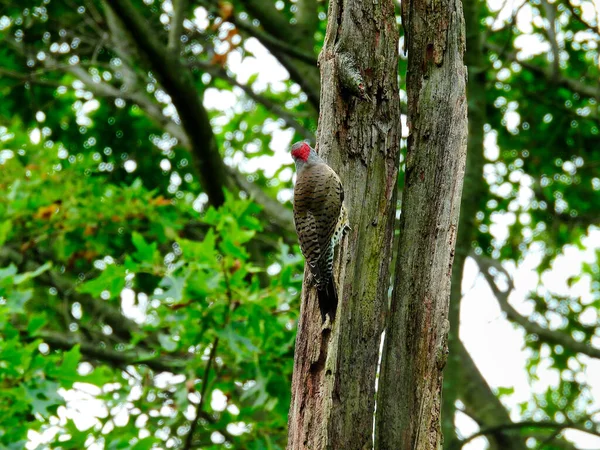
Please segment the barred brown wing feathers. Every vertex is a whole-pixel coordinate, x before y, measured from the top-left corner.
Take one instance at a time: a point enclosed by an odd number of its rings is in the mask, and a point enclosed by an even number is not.
[[[307,167],[298,174],[294,194],[294,216],[301,249],[315,277],[318,284],[328,279],[331,271],[333,256],[332,239],[334,235],[343,200],[343,190],[339,178],[331,168],[325,164],[316,164]]]

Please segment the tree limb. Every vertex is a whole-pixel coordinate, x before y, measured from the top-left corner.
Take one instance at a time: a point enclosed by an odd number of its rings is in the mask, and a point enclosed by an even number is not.
[[[202,185],[212,204],[217,206],[223,203],[224,199],[223,188],[233,189],[237,187],[234,179],[230,176],[231,172],[224,162],[218,150],[207,112],[198,96],[191,76],[188,69],[160,43],[146,22],[129,0],[106,0],[118,15],[138,44],[140,52],[145,54],[146,58],[152,62],[153,70],[170,96],[181,120],[182,127],[189,139],[189,146],[194,157]],[[291,222],[283,223],[280,220],[281,215],[274,215],[271,220],[275,223],[280,224],[286,229],[290,228]],[[286,216],[285,209],[282,205],[279,212]]]
[[[172,0],[173,8],[173,16],[171,19],[168,42],[168,50],[179,53],[181,41],[181,37],[183,30],[183,23],[189,4],[189,0]]]
[[[264,29],[272,36],[276,38],[285,40],[288,42],[297,43],[301,38],[294,32],[289,29],[294,27],[289,22],[275,7],[274,2],[266,2],[263,0],[240,0],[247,12],[260,21]]]
[[[60,65],[52,57],[47,57],[44,64],[47,69],[54,70],[59,70],[69,73],[84,83],[86,89],[98,97],[115,98],[121,98],[131,101],[139,106],[153,122],[177,139],[181,145],[190,151],[196,162],[202,183],[210,198],[210,191],[219,190],[219,194],[223,195],[222,189],[214,184],[206,184],[209,177],[219,180],[226,180],[226,186],[240,189],[245,191],[260,204],[268,215],[267,219],[280,230],[283,235],[291,236],[294,231],[292,215],[290,211],[276,200],[266,195],[261,188],[246,180],[246,177],[233,168],[225,165],[217,149],[212,130],[207,115],[205,124],[206,130],[198,132],[199,126],[193,125],[190,129],[174,122],[163,114],[160,106],[153,101],[143,92],[131,84],[126,88],[120,89],[108,83],[95,81],[84,68],[79,65]],[[222,170],[222,175],[209,174],[210,170],[210,164],[204,164],[205,160],[218,158],[217,164]],[[195,89],[192,84],[189,103],[196,103],[205,116],[207,114],[198,97]],[[8,43],[19,53],[25,55],[25,50],[22,45],[7,39]],[[210,137],[210,143],[207,147],[196,145],[201,136]],[[118,18],[112,17],[114,32],[118,31]],[[128,52],[122,56],[130,58],[132,54]],[[106,16],[111,16],[112,12],[108,8]],[[309,132],[302,128],[304,136]]]
[[[32,73],[24,73],[3,68],[0,68],[0,75],[22,81],[27,83],[31,83],[43,86],[54,87],[58,87],[66,85],[58,81],[50,80],[45,80],[40,78],[36,76]]]
[[[107,25],[110,31],[110,40],[112,43],[112,50],[120,57],[123,62],[122,66],[123,74],[123,82],[125,90],[129,89],[137,90],[137,84],[138,76],[135,70],[135,61],[139,56],[136,52],[136,43],[132,42],[129,34],[125,28],[122,22],[111,8],[103,2]]]
[[[204,402],[206,396],[210,371],[215,358],[219,342],[219,336],[216,336],[213,341],[208,360],[206,364],[202,382],[202,388],[200,394],[200,398],[196,410],[195,418],[191,421],[190,429],[186,437],[183,450],[189,450],[192,448],[193,438],[199,420],[202,415]],[[226,310],[224,320],[224,328],[228,325],[231,317],[231,313],[235,310],[237,306],[233,300],[233,293],[231,287],[227,270],[223,261],[221,262],[223,275],[226,287],[226,295],[228,303],[228,307]]]
[[[600,349],[591,346],[583,342],[578,342],[569,335],[559,330],[551,330],[543,327],[535,323],[518,313],[510,304],[508,300],[512,287],[512,282],[510,277],[502,267],[497,262],[481,256],[473,255],[473,256],[496,298],[501,308],[510,320],[522,326],[527,333],[536,335],[542,340],[548,343],[556,345],[560,345],[577,353],[581,353],[594,358],[600,358]],[[505,273],[509,284],[509,289],[506,291],[501,291],[496,284],[494,277],[488,270],[493,267]]]
[[[123,367],[129,365],[135,365],[142,364],[157,372],[162,372],[181,373],[184,369],[187,363],[184,359],[178,358],[178,359],[162,357],[157,356],[157,353],[138,349],[132,349],[121,352],[113,350],[109,348],[105,348],[71,337],[66,336],[60,333],[45,331],[41,331],[35,336],[28,336],[28,340],[33,340],[40,338],[51,347],[69,350],[79,344],[81,352],[85,357],[107,363],[115,367]]]
[[[460,380],[454,387],[457,391],[458,397],[465,406],[465,412],[471,417],[482,427],[487,427],[510,422],[510,415],[490,387],[461,341],[458,341],[455,349],[459,363],[456,367],[460,375],[456,378]],[[519,434],[512,430],[498,430],[491,433],[493,439],[491,448],[501,450],[507,449],[516,450],[528,450],[525,441]],[[452,440],[446,448],[454,444]]]
[[[268,34],[261,33],[257,28],[251,25],[243,30],[249,34],[259,40],[280,62],[290,74],[291,78],[300,85],[307,96],[311,105],[318,110],[320,99],[320,77],[315,63],[305,64],[290,58],[287,52],[279,49],[272,39],[266,38],[269,34],[277,41],[285,41],[304,48],[302,36],[298,34],[296,28],[289,23],[272,5],[260,0],[243,0],[242,2],[248,12],[260,21],[262,26]],[[242,20],[234,17],[231,19],[236,26]]]
[[[119,17],[131,34],[140,51],[151,65],[153,71],[170,97],[177,111],[183,127],[189,137],[192,150],[202,185],[212,204],[219,207],[225,200],[223,188],[232,188],[233,184],[226,174],[226,167],[218,150],[207,112],[200,99],[189,71],[182,65],[177,56],[172,54],[158,39],[156,35],[147,22],[129,0],[106,0]]]
[[[234,77],[230,76],[224,68],[201,61],[195,61],[189,66],[202,68],[205,72],[222,79],[226,81],[233,86],[239,87],[245,94],[257,103],[261,104],[268,110],[281,119],[291,128],[292,128],[305,139],[314,141],[315,135],[301,125],[290,112],[283,109],[273,101],[259,94],[255,93],[251,87],[237,81]]]
[[[264,32],[250,23],[238,17],[235,16],[229,19],[239,28],[257,39],[264,45],[280,51],[291,57],[316,67],[317,63],[317,58],[313,55],[307,53],[291,45],[287,44],[287,41],[283,41]]]
[[[141,331],[136,323],[123,316],[119,310],[112,307],[109,303],[97,301],[92,296],[85,294],[81,294],[75,291],[75,287],[70,279],[56,270],[51,269],[41,274],[37,279],[43,285],[55,288],[62,297],[66,299],[71,303],[77,302],[89,310],[91,316],[99,323],[104,322],[112,328],[115,335],[125,342],[130,342],[134,333],[140,333]],[[31,257],[26,258],[19,252],[7,246],[0,247],[0,260],[17,265],[24,271],[34,271],[41,266]]]
[[[547,0],[541,0],[544,12],[548,21],[548,26],[545,31],[549,41],[553,58],[552,65],[552,74],[554,80],[560,73],[560,49],[556,33],[556,11],[554,5],[550,5]]]
[[[234,178],[237,185],[243,190],[263,208],[266,218],[278,226],[282,232],[280,236],[286,240],[286,236],[295,236],[295,230],[292,211],[288,208],[284,207],[279,201],[269,196],[257,185],[247,180],[246,176],[230,167],[230,174]],[[293,241],[296,241],[294,237]]]
[[[530,421],[523,421],[521,422],[513,422],[487,427],[482,429],[456,444],[453,448],[453,450],[458,450],[471,441],[479,437],[505,430],[520,430],[528,428],[537,429],[546,429],[559,430],[572,429],[588,433],[600,437],[600,432],[586,427],[580,423],[568,422],[562,423],[546,421],[542,422]]]
[[[484,44],[487,49],[496,53],[502,57],[515,62],[519,64],[523,67],[532,72],[540,75],[560,86],[562,86],[572,90],[583,96],[597,99],[600,98],[600,91],[597,86],[585,83],[578,80],[572,79],[559,74],[555,76],[551,70],[544,69],[533,63],[519,59],[517,56],[516,52],[507,51],[499,46],[495,45],[488,41]]]
[[[563,3],[568,9],[573,17],[586,27],[591,31],[595,32],[597,35],[600,31],[598,27],[591,24],[584,19],[581,15],[576,12],[574,7],[569,0],[565,0]]]
[[[299,0],[296,2],[297,10],[295,15],[296,21],[296,25],[299,29],[303,37],[304,46],[310,51],[314,46],[314,35],[319,23],[318,10],[318,5],[317,0]]]
[[[189,430],[184,443],[183,450],[189,450],[192,448],[193,438],[198,425],[199,420],[202,416],[202,410],[206,396],[206,394],[208,383],[208,379],[213,362],[214,361],[219,342],[219,338],[218,336],[214,338],[208,360],[206,364],[202,382],[202,387],[199,402],[196,408],[194,419],[191,422]]]

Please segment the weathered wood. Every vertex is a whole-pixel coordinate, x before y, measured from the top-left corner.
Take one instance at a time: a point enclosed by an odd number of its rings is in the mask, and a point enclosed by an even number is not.
[[[361,0],[330,0],[327,31],[323,50],[319,58],[321,73],[320,115],[317,148],[318,152],[339,175],[345,187],[345,202],[349,212],[351,230],[342,242],[334,270],[340,303],[336,320],[331,327],[322,327],[315,290],[305,276],[292,382],[292,401],[289,417],[288,449],[371,449],[377,360],[386,307],[393,231],[400,132],[399,103],[397,79],[398,37],[392,0],[369,2]]]
[[[467,73],[463,61],[465,37],[461,0],[405,0],[403,4],[402,18],[407,37],[408,63],[407,83],[409,135],[395,284],[384,347],[379,385],[376,427],[376,449],[427,450],[441,449],[442,441],[440,422],[442,372],[447,355],[448,310],[453,257],[456,236],[466,151],[467,125],[467,106],[465,88]]]
[[[477,212],[485,209],[485,200],[488,187],[483,177],[484,157],[484,126],[487,122],[486,78],[488,61],[484,49],[483,34],[480,27],[480,18],[485,5],[479,0],[463,0],[467,50],[465,60],[469,73],[467,87],[469,127],[467,150],[467,156],[454,263],[452,275],[449,316],[450,328],[448,339],[449,353],[448,363],[444,372],[444,381],[442,419],[442,429],[444,437],[444,448],[449,450],[457,438],[455,427],[456,399],[460,399],[468,410],[473,401],[478,404],[477,411],[479,418],[486,417],[485,425],[493,425],[510,422],[510,416],[499,400],[494,396],[484,379],[479,373],[460,340],[460,308],[462,296],[462,283],[465,263],[467,256],[472,250],[472,243],[478,231]],[[488,436],[490,450],[499,450],[507,448],[514,450],[526,450],[525,440],[520,435],[519,430],[504,430]],[[485,400],[487,407],[481,407],[481,402]]]

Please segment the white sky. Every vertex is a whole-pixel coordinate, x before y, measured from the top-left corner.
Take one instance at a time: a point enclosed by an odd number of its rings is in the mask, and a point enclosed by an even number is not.
[[[514,394],[503,398],[503,403],[513,410],[512,419],[519,420],[516,404],[531,400],[532,391],[538,393],[557,383],[558,375],[548,368],[540,370],[538,382],[530,380],[525,370],[528,351],[524,347],[524,332],[506,320],[486,282],[478,273],[475,261],[467,260],[463,285],[464,296],[461,307],[461,338],[482,373],[492,388],[514,387]],[[275,91],[284,91],[288,73],[255,39],[248,39],[243,45],[255,55],[242,59],[238,52],[229,53],[228,66],[243,84],[252,74],[259,74],[253,88],[260,92],[268,87]],[[579,271],[582,262],[595,259],[594,249],[600,248],[600,229],[593,229],[586,241],[587,248],[584,252],[571,247],[555,262],[551,271],[543,277],[545,288],[556,293],[589,296],[590,289],[589,280],[584,280],[569,290],[565,280]],[[98,423],[95,417],[106,417],[108,412],[101,402],[95,399],[99,389],[89,385],[77,384],[78,389],[62,393],[69,403],[68,408],[59,408],[59,417],[51,420],[52,425],[64,424],[68,416],[83,430]],[[281,164],[290,164],[288,149],[294,134],[290,131],[282,129],[276,122],[265,124],[265,130],[273,133],[271,148],[275,154],[246,160],[240,151],[227,161],[250,173],[262,168],[270,177]],[[532,251],[518,267],[505,267],[514,278],[515,290],[510,297],[511,304],[521,313],[527,315],[532,309],[531,302],[527,301],[527,294],[537,283],[536,267],[540,259],[540,252]],[[204,101],[207,108],[222,111],[224,118],[215,120],[217,124],[232,116],[235,109],[240,108],[238,98],[243,94],[236,88],[233,93],[210,89],[206,91]],[[581,375],[592,388],[595,409],[600,408],[600,361],[588,359],[587,370]],[[499,27],[524,0],[487,0],[492,11],[500,11],[493,27]],[[548,51],[548,46],[534,36],[522,36],[517,42],[523,56]],[[565,435],[583,449],[600,449],[600,439],[580,432],[567,431]],[[517,25],[522,32],[531,32],[531,22],[542,20],[533,16],[531,7],[527,4],[521,8],[517,18]],[[125,290],[122,295],[125,314],[139,321],[144,321],[144,311],[133,306],[132,291]],[[468,436],[477,430],[477,425],[463,413],[456,420],[462,436]],[[31,431],[28,449],[34,449],[37,444],[48,440],[57,430],[53,427],[41,434]],[[498,217],[498,223],[492,231],[497,240],[504,240],[507,228],[506,221]],[[194,24],[201,29],[207,26],[206,13],[199,7],[195,15]],[[465,446],[464,450],[477,450],[486,448],[486,439],[482,436]],[[211,402],[215,408],[226,408],[224,397],[220,392],[214,392]],[[497,153],[492,135],[486,139],[486,155],[492,159]],[[595,12],[589,2],[583,2],[584,17],[591,21]],[[127,413],[114,411],[116,426],[129,420]],[[508,113],[507,120],[509,127],[519,125],[518,113]],[[235,434],[243,432],[243,426],[232,424],[231,432]],[[178,377],[172,378],[166,377],[161,383],[183,382]],[[279,196],[280,200],[288,200],[292,192],[282,191]],[[33,130],[31,139],[40,141],[40,130]],[[139,393],[134,387],[130,400],[135,400]],[[290,171],[282,176],[288,179],[293,176]],[[598,324],[598,315],[590,319]],[[572,0],[573,5],[579,4],[580,0]],[[222,437],[214,436],[216,442]],[[139,426],[145,421],[141,417]]]

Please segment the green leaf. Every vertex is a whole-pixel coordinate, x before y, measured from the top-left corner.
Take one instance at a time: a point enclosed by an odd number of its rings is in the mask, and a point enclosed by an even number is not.
[[[43,265],[39,267],[33,272],[26,272],[22,274],[16,275],[14,279],[14,283],[18,285],[28,280],[36,277],[48,270],[52,267],[52,262],[48,261]]]
[[[166,290],[161,294],[155,294],[154,297],[158,299],[164,299],[170,302],[177,302],[181,301],[186,284],[187,280],[187,274],[180,276],[166,276],[160,281],[159,286]]]
[[[497,393],[498,397],[507,396],[513,395],[515,391],[514,387],[498,387],[497,389]]]
[[[25,303],[31,299],[33,295],[33,289],[29,289],[27,290],[20,290],[9,293],[6,305],[7,305],[9,312],[16,313],[23,313],[26,311],[24,309]]]
[[[213,228],[211,228],[206,234],[203,241],[199,242],[186,240],[181,240],[180,245],[184,256],[187,260],[199,263],[203,263],[214,266],[217,262],[216,241],[216,236]]]
[[[82,293],[88,293],[97,298],[103,291],[108,291],[111,298],[117,297],[125,286],[125,281],[126,269],[122,266],[118,266],[113,264],[107,266],[102,273],[98,277],[88,281],[79,286],[77,290]]]
[[[10,220],[5,220],[7,221],[0,222],[0,246],[4,245],[7,239],[9,234],[12,227],[12,224]]]
[[[154,260],[154,256],[157,250],[157,243],[155,242],[148,244],[140,233],[134,232],[132,234],[132,241],[137,250],[132,256],[141,262],[151,262]]]
[[[170,336],[162,333],[158,335],[158,338],[159,342],[164,350],[168,352],[174,352],[178,347],[178,343]]]
[[[18,272],[17,268],[12,262],[9,266],[4,268],[0,269],[0,281],[1,281],[9,277],[14,277],[17,273]]]
[[[35,414],[41,414],[42,416],[46,416],[52,412],[54,412],[54,407],[64,403],[63,398],[58,394],[59,384],[51,381],[46,380],[40,385],[29,383],[25,385],[25,390],[28,400],[32,407],[32,412]],[[48,410],[52,407],[52,411]]]
[[[218,336],[228,345],[238,362],[250,356],[254,353],[258,353],[260,349],[254,345],[250,339],[241,334],[237,333],[232,324],[230,324],[225,329],[218,332]]]
[[[62,362],[59,366],[50,366],[47,371],[48,375],[53,377],[58,381],[60,381],[63,386],[70,387],[73,383],[82,379],[82,377],[78,372],[78,367],[81,360],[80,345],[75,345],[70,350],[63,353]]]
[[[152,448],[156,442],[156,439],[151,437],[147,437],[145,438],[140,440],[135,443],[131,448],[131,450],[148,450]]]
[[[38,314],[34,315],[33,315],[29,321],[27,328],[28,333],[33,336],[47,323],[47,320],[45,316]]]

